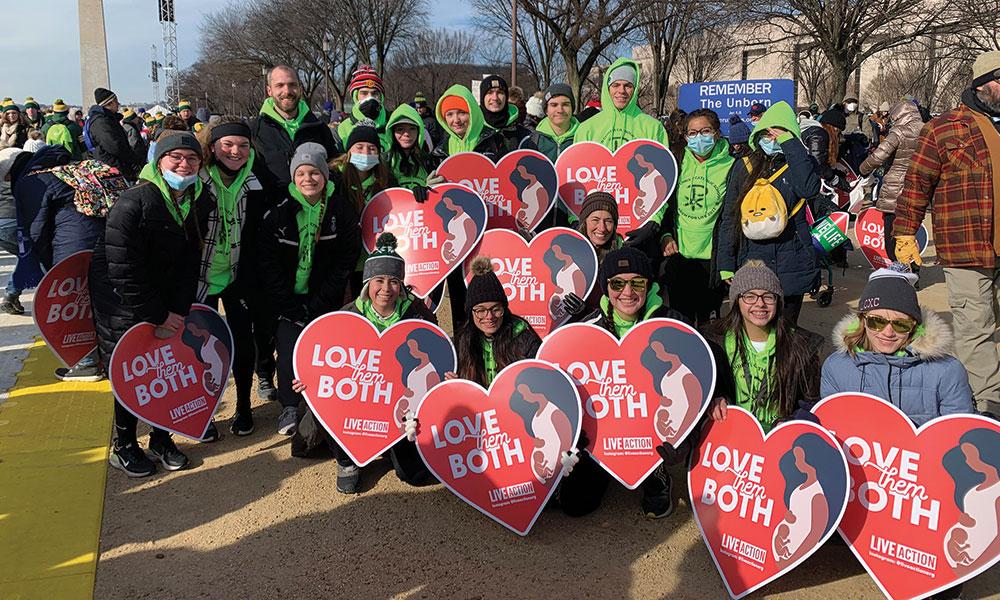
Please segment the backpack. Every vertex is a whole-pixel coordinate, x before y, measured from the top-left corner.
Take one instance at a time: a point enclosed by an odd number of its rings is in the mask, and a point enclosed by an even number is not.
[[[85,147],[88,152],[94,152],[96,148],[92,140],[90,132],[90,127],[93,120],[92,118],[88,118],[84,123],[83,132],[83,139]]]
[[[105,217],[122,192],[129,188],[128,180],[115,168],[93,159],[33,172],[32,175],[40,173],[50,173],[64,183],[74,189],[74,203],[77,211],[86,216],[97,217]]]
[[[768,178],[759,178],[743,198],[740,208],[740,221],[743,234],[749,239],[758,241],[776,238],[784,231],[790,218],[796,214],[805,204],[805,199],[800,199],[791,212],[788,212],[785,200],[773,184],[789,167],[786,163]],[[749,173],[750,169],[749,160],[744,156],[744,162]]]

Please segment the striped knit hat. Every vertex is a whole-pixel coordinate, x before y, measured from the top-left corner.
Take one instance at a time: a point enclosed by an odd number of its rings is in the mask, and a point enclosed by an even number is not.
[[[382,80],[373,68],[368,65],[361,65],[352,75],[348,90],[350,93],[363,88],[371,88],[375,89],[380,93],[384,93],[384,88]]]
[[[396,252],[397,240],[393,233],[383,232],[376,241],[376,250],[365,260],[363,271],[363,281],[367,281],[376,276],[385,276],[392,277],[402,282],[405,277],[405,260]]]
[[[0,104],[0,108],[2,108],[2,112],[13,111],[20,112],[20,109],[16,103],[14,103],[12,99],[8,97],[9,98],[5,98],[2,104]]]
[[[40,107],[33,97],[30,96],[25,98],[24,107],[26,109],[32,108],[37,110],[41,108]]]
[[[65,104],[64,99],[58,98],[53,102],[52,109],[54,113],[68,113],[69,109],[69,106]]]

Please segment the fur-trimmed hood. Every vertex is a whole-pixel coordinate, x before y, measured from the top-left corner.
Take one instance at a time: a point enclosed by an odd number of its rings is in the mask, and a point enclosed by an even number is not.
[[[922,308],[922,324],[918,326],[911,342],[905,349],[912,357],[930,361],[939,359],[953,355],[953,336],[950,326],[935,312],[926,308]],[[831,340],[837,351],[842,352],[847,352],[848,348],[845,340],[848,335],[854,332],[859,325],[859,320],[856,312],[847,315],[834,327]]]

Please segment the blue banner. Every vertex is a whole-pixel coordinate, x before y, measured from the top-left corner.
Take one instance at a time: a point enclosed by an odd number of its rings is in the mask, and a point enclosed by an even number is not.
[[[762,103],[766,108],[779,101],[785,101],[794,108],[794,81],[790,79],[775,79],[771,80],[748,80],[703,82],[680,85],[678,107],[687,112],[703,108],[714,110],[720,118],[723,135],[728,136],[729,122],[730,115],[737,115],[749,125],[749,110],[754,103]]]

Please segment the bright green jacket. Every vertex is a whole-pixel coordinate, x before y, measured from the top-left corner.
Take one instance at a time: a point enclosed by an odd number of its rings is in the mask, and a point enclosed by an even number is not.
[[[729,143],[724,139],[720,139],[704,162],[699,161],[690,148],[685,148],[679,178],[676,195],[676,227],[678,250],[686,258],[709,260],[712,256],[712,246],[714,229],[725,199],[727,179],[734,160],[729,153]]]
[[[65,113],[54,113],[45,118],[45,123],[41,130],[47,145],[57,145],[62,146],[71,154],[72,160],[79,160],[83,157],[80,140],[82,140],[82,128],[77,124],[69,119]]]
[[[423,121],[416,109],[405,103],[398,106],[388,119],[386,128],[390,141],[389,150],[382,156],[388,163],[399,185],[411,190],[418,186],[425,186],[428,173],[425,165],[421,159],[427,152],[425,145],[426,141],[426,134]],[[392,133],[393,127],[405,118],[415,123],[418,129],[418,136],[416,146],[410,150],[410,158],[416,167],[412,175],[407,175],[402,172],[402,164],[404,157],[404,150],[398,146]]]
[[[559,155],[574,142],[576,133],[581,124],[575,116],[571,118],[570,127],[562,134],[556,134],[553,129],[550,121],[547,116],[535,127],[538,134],[537,146],[540,152],[545,155],[554,163],[555,163]]]
[[[338,126],[337,133],[341,140],[345,151],[349,150],[347,147],[347,140],[357,121],[368,119],[369,118],[360,112],[357,96],[358,90],[355,90],[352,94],[353,104],[351,113],[353,118],[344,119]],[[386,151],[390,147],[392,139],[388,133],[386,112],[384,104],[380,103],[380,108],[379,113],[374,121],[381,140],[382,151]]]
[[[759,422],[766,433],[781,415],[775,405],[758,401],[761,386],[770,386],[772,381],[771,372],[771,364],[775,352],[776,334],[772,329],[763,350],[757,353],[744,331],[743,333],[748,361],[746,376],[743,370],[743,363],[737,354],[735,334],[727,331],[724,342],[725,350],[731,366],[735,383],[737,405],[752,413]],[[771,396],[770,390],[766,390],[764,397]],[[747,385],[747,375],[749,375],[750,385]]]
[[[759,137],[770,127],[780,127],[789,132],[781,135],[776,139],[780,143],[786,141],[792,137],[801,138],[801,132],[795,113],[790,105],[782,100],[770,106],[763,114],[757,125],[751,133],[749,144],[753,149],[757,150]]]
[[[449,136],[447,147],[449,156],[461,152],[470,152],[474,151],[483,133],[487,128],[481,108],[468,88],[458,83],[448,88],[440,97],[435,108],[435,115],[442,128]],[[469,108],[470,119],[469,126],[464,137],[460,137],[450,129],[440,109],[442,100],[449,96],[458,96],[465,100]]]
[[[642,112],[638,106],[637,101],[639,86],[639,65],[635,61],[620,57],[606,70],[601,91],[602,110],[581,124],[574,137],[574,142],[589,141],[597,142],[614,151],[629,141],[636,139],[652,139],[669,148],[668,137],[665,128],[657,119]],[[631,65],[636,73],[635,91],[625,108],[620,110],[615,107],[610,92],[608,79],[613,71],[623,65]]]

